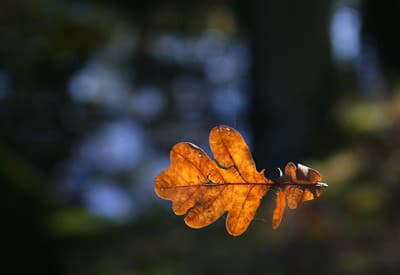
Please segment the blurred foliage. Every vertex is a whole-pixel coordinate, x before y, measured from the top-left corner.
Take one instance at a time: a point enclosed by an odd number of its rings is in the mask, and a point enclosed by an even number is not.
[[[314,1],[311,6],[284,1],[167,1],[50,1],[5,0],[0,3],[0,179],[2,188],[0,203],[3,220],[0,232],[1,274],[244,274],[397,274],[400,270],[400,262],[397,251],[400,246],[400,217],[397,212],[400,189],[400,96],[398,40],[396,36],[397,1]],[[329,187],[320,198],[288,212],[279,230],[273,232],[263,218],[271,216],[273,196],[268,195],[247,233],[236,239],[224,233],[224,219],[202,230],[189,230],[169,209],[169,204],[156,199],[153,190],[154,176],[168,165],[168,151],[174,143],[188,139],[206,149],[208,131],[219,123],[226,123],[244,132],[258,164],[269,172],[286,161],[298,161],[319,170]],[[330,56],[328,27],[332,9],[335,4],[348,5],[362,14],[360,62],[335,68]]]

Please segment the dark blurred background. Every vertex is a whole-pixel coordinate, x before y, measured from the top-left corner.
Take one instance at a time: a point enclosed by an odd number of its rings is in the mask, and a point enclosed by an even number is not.
[[[102,0],[95,1],[29,0],[2,0],[0,4],[0,203],[0,274],[118,274],[400,274],[400,216],[398,212],[400,196],[400,82],[399,1],[358,0],[264,1]],[[288,161],[300,162],[319,170],[330,186],[319,199],[306,203],[295,211],[288,210],[279,231],[271,230],[272,196],[266,197],[248,231],[236,239],[225,232],[223,219],[204,229],[191,230],[170,210],[170,203],[157,198],[153,190],[153,178],[169,165],[169,150],[177,142],[190,141],[208,150],[209,129],[220,124],[227,124],[241,131],[252,149],[258,168],[273,174]]]

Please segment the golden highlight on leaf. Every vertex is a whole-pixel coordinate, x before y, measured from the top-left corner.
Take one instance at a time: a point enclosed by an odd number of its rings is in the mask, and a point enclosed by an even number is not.
[[[159,174],[155,180],[155,192],[161,198],[173,201],[172,209],[176,215],[186,215],[184,221],[191,228],[202,228],[214,222],[227,212],[226,227],[229,234],[237,236],[245,232],[253,219],[262,199],[271,187],[278,186],[276,205],[273,216],[273,229],[279,228],[286,205],[287,198],[289,208],[295,208],[302,202],[313,199],[319,196],[321,188],[328,186],[320,182],[321,179],[317,171],[299,164],[288,163],[284,174],[276,180],[265,179],[264,171],[258,172],[248,147],[243,138],[235,129],[227,126],[217,126],[211,130],[209,141],[214,160],[210,159],[204,151],[195,145],[187,142],[178,143],[172,149],[170,155],[171,165]]]
[[[273,229],[277,229],[279,226],[282,220],[283,216],[286,206],[286,198],[285,193],[280,189],[282,188],[278,188],[278,190],[276,193],[276,206],[273,212],[272,221],[272,227]]]

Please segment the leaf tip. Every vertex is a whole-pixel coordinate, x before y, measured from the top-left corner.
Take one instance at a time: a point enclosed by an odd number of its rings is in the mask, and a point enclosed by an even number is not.
[[[277,230],[279,228],[280,224],[281,223],[273,222],[272,224],[272,228],[273,230]]]

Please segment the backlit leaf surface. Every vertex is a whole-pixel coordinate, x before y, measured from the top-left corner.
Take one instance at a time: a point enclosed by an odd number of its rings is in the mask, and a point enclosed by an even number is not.
[[[204,151],[195,145],[187,142],[177,143],[170,152],[171,165],[159,174],[155,180],[155,191],[159,197],[172,201],[172,207],[175,215],[185,215],[184,221],[191,228],[202,228],[214,222],[227,211],[226,228],[230,235],[237,236],[245,232],[255,215],[261,200],[269,190],[276,190],[276,206],[273,213],[272,224],[273,229],[279,228],[287,203],[290,209],[297,208],[300,203],[318,197],[322,188],[328,186],[321,182],[321,177],[317,171],[300,164],[287,163],[285,171],[277,180],[271,180],[264,177],[264,170],[258,172],[248,147],[243,138],[235,129],[227,126],[217,126],[211,130],[209,140],[214,159],[213,161]]]

